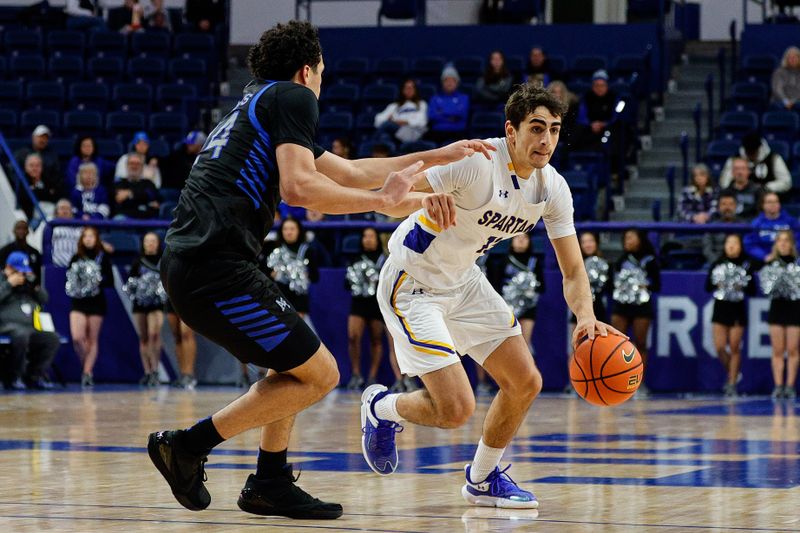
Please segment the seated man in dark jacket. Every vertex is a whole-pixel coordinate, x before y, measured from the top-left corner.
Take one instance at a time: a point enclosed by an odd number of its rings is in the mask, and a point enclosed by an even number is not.
[[[116,217],[145,219],[157,217],[159,205],[157,199],[157,189],[153,182],[143,178],[144,161],[142,155],[136,152],[128,154],[127,167],[128,174],[126,178],[116,181],[114,194],[115,208],[114,212]]]
[[[24,252],[14,251],[8,257],[0,281],[0,334],[9,336],[11,340],[11,361],[4,373],[4,386],[13,390],[23,390],[28,387],[37,388],[50,388],[50,383],[44,378],[44,374],[49,367],[59,348],[59,336],[52,332],[40,331],[38,327],[38,311],[48,298],[46,291],[32,283],[32,271],[29,258]]]

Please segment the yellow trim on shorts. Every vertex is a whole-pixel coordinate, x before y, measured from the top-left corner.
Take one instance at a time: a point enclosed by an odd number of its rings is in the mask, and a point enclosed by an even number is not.
[[[455,354],[455,347],[442,342],[433,340],[420,340],[414,334],[405,318],[399,311],[396,304],[397,293],[400,287],[408,276],[404,271],[398,279],[392,292],[391,303],[394,312],[400,321],[406,334],[410,340],[420,343],[441,347],[447,353],[440,353],[436,347],[428,348],[415,345],[412,341],[411,345],[415,350],[420,352],[443,357],[448,357]]]
[[[436,232],[440,232],[442,231],[440,227],[430,220],[423,214],[421,214],[418,219],[421,223],[430,229]]]

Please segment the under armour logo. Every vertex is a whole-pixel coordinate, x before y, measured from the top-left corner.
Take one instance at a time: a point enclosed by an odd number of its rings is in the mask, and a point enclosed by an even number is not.
[[[285,311],[286,309],[290,307],[289,303],[285,301],[283,297],[282,297],[277,300],[276,299],[276,304],[281,307],[281,311]]]
[[[509,191],[505,190],[499,190],[499,197],[502,198],[508,198]]]
[[[413,289],[412,291],[412,295],[417,295],[417,294],[421,295],[425,294],[424,293],[423,289],[419,288],[421,289]]]

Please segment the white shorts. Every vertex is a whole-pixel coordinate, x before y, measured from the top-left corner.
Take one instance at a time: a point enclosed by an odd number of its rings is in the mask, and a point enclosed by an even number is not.
[[[459,356],[468,355],[481,366],[486,359],[507,338],[521,334],[521,328],[507,304],[493,288],[484,275],[479,272],[469,281],[456,289],[442,290],[433,289],[416,281],[393,263],[390,256],[381,270],[377,297],[384,320],[392,336],[399,366],[402,372],[410,376],[420,376],[459,362]]]

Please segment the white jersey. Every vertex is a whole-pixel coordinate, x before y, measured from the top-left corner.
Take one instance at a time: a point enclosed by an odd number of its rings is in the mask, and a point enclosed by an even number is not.
[[[411,214],[393,233],[389,243],[392,262],[418,282],[436,289],[445,289],[459,287],[481,272],[475,261],[500,242],[517,234],[530,232],[539,220],[543,218],[549,239],[555,239],[575,234],[571,191],[563,178],[551,165],[535,170],[527,179],[516,174],[508,151],[506,138],[487,140],[497,148],[489,161],[481,153],[444,166],[426,170],[428,181],[436,193],[452,193],[456,204],[456,225],[444,231],[430,220],[423,209]]]

